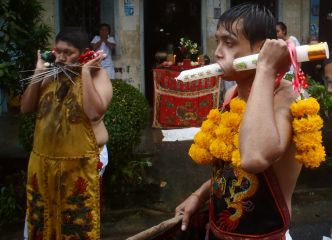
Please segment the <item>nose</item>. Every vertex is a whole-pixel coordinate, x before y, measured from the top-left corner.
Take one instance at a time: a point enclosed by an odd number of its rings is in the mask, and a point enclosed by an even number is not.
[[[220,60],[220,59],[224,58],[224,55],[222,51],[221,44],[219,43],[216,48],[215,53],[214,51],[215,57],[216,60]]]
[[[63,62],[61,63],[65,62],[66,58],[65,60],[65,57],[63,53],[57,53],[56,56],[56,62]]]

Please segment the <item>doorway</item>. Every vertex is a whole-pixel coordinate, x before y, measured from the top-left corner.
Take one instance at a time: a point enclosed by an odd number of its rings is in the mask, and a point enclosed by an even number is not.
[[[178,56],[180,38],[186,37],[201,45],[201,0],[156,0],[152,1],[144,0],[144,39],[145,73],[145,92],[146,96],[151,106],[153,103],[153,75],[152,70],[156,65],[155,53],[159,51],[164,52],[171,51]]]
[[[84,30],[88,33],[89,37],[92,38],[98,29],[100,22],[100,0],[91,1],[87,0],[73,0],[69,1],[61,0],[60,3],[60,15],[61,13],[60,22],[60,29],[69,28],[77,29],[78,28]]]
[[[319,21],[319,41],[327,42],[329,47],[331,48],[332,46],[332,33],[331,29],[332,23],[332,1],[330,0],[320,0],[320,4]]]

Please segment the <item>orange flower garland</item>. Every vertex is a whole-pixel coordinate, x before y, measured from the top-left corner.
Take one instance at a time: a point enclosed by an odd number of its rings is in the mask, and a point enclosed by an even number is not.
[[[296,152],[295,159],[309,168],[314,168],[319,166],[321,162],[325,161],[325,156],[326,156],[324,147],[322,145],[322,134],[321,130],[323,126],[323,121],[318,114],[320,108],[319,104],[315,98],[311,97],[307,99],[303,99],[293,103],[290,108],[292,114],[294,118],[292,125],[293,127],[294,135],[293,139],[296,146]]]
[[[194,136],[194,141],[189,150],[189,154],[194,161],[199,164],[208,164],[220,159],[231,162],[236,167],[240,167],[239,132],[241,122],[246,105],[244,101],[238,98],[234,98],[230,103],[230,111],[221,113],[216,109],[212,109],[203,123],[200,131]],[[318,167],[321,162],[325,160],[325,151],[322,145],[322,136],[321,129],[323,125],[323,121],[318,114],[320,106],[316,99],[312,98],[300,100],[291,104],[290,110],[294,119],[292,124],[294,133],[293,140],[296,146],[296,152],[295,159],[306,166],[311,168]]]
[[[193,160],[199,164],[206,164],[211,163],[218,159],[222,159],[225,161],[231,161],[236,166],[240,166],[240,153],[238,149],[239,133],[240,125],[245,108],[245,102],[238,98],[231,100],[230,107],[230,112],[226,112],[220,113],[218,109],[212,109],[208,115],[206,120],[202,123],[201,131],[196,134],[194,138],[194,144],[192,144],[189,150],[189,154]]]

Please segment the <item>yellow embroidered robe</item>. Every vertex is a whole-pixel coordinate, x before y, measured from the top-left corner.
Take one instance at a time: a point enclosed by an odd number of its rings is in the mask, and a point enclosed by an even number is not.
[[[33,147],[29,161],[27,185],[27,213],[29,240],[41,239],[46,240],[72,240],[77,239],[96,240],[100,239],[100,231],[99,180],[97,166],[99,159],[99,152],[95,136],[90,123],[83,110],[82,85],[80,77],[74,79],[75,85],[63,76],[56,80],[52,80],[43,87],[38,108]]]

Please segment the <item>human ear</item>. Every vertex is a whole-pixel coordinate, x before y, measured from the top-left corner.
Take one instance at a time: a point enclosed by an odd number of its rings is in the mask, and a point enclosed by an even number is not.
[[[264,44],[266,40],[260,40],[262,41],[258,41],[252,44],[251,49],[252,49],[252,53],[259,53]]]

